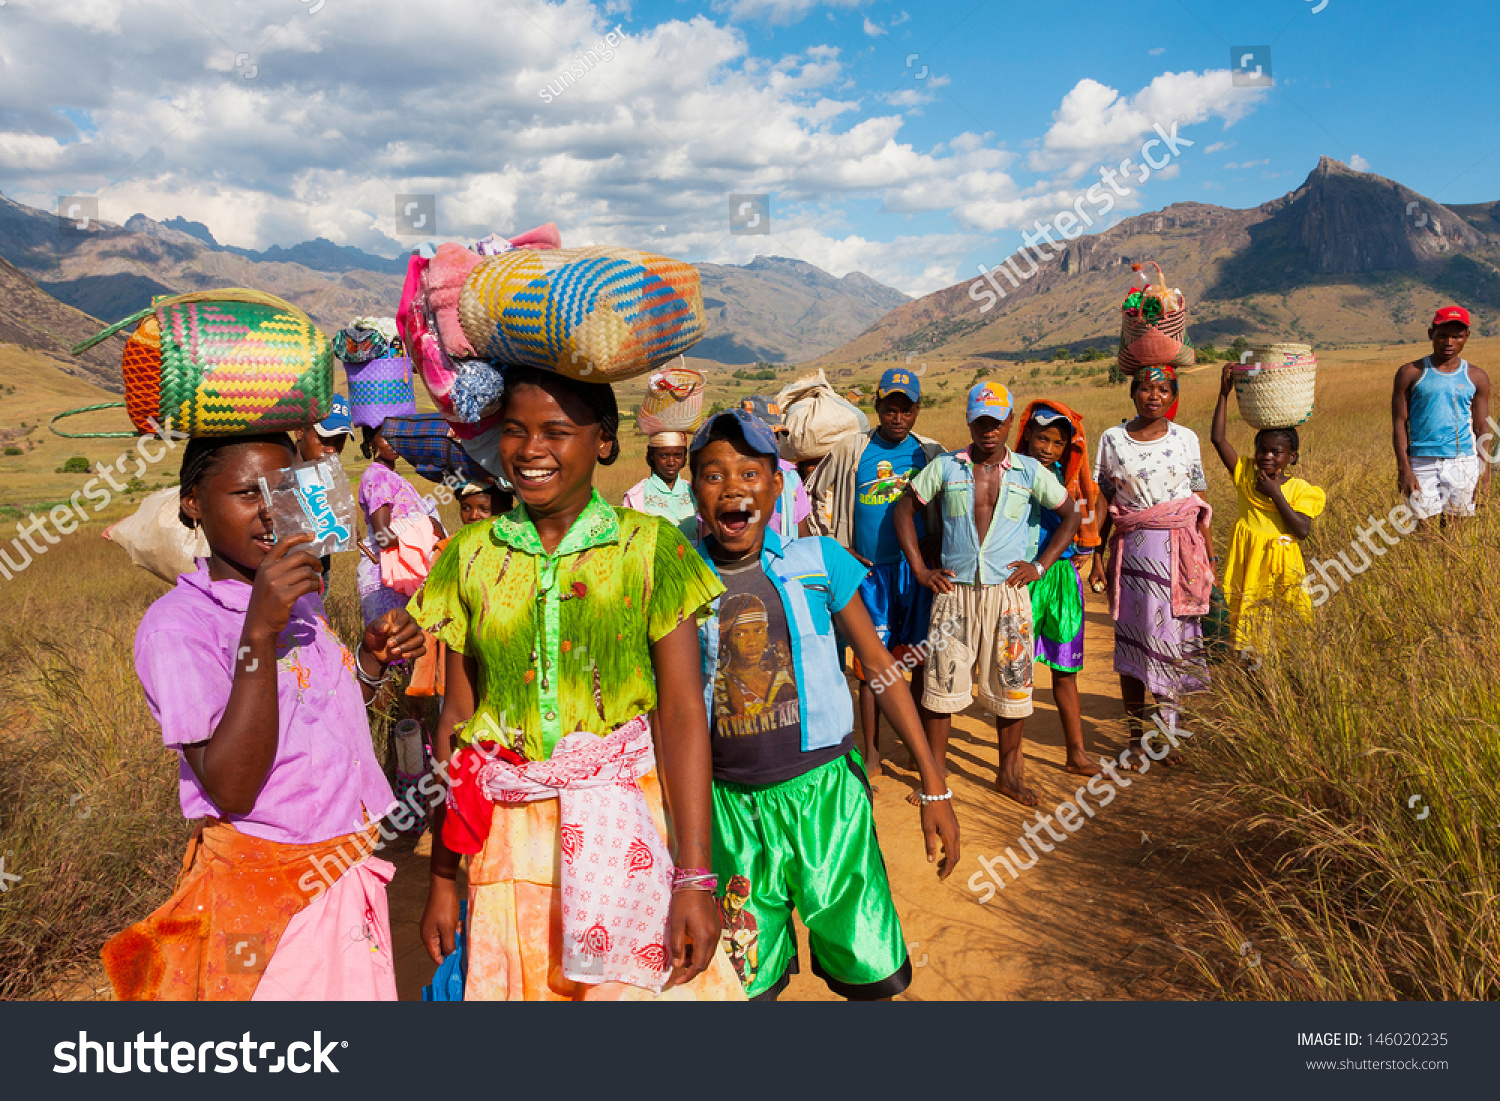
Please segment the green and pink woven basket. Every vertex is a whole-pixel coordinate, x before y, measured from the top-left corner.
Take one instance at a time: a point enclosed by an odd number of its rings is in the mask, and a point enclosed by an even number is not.
[[[89,409],[124,406],[138,433],[157,433],[167,428],[191,436],[223,436],[293,429],[323,420],[330,413],[333,391],[333,357],[330,343],[304,312],[277,296],[242,288],[225,288],[157,299],[152,306],[118,322],[71,350],[76,355],[139,321],[126,345],[122,361],[127,400]],[[132,432],[76,433],[80,436],[132,436]],[[59,414],[54,421],[84,410]]]

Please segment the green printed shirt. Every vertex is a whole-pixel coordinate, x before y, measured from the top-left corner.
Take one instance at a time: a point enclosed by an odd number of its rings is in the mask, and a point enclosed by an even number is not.
[[[585,729],[601,736],[657,705],[650,646],[710,604],[724,590],[721,582],[668,520],[608,505],[597,491],[551,556],[547,555],[523,503],[488,524],[470,524],[451,539],[408,609],[419,624],[454,650],[476,659],[479,673],[478,702],[473,719],[460,731],[460,741],[496,740],[534,761],[548,758],[564,734]]]

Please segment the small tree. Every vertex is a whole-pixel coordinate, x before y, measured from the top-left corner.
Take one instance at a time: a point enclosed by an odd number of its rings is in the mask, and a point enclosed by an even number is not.
[[[71,456],[56,471],[57,473],[76,474],[88,473],[90,469],[89,461],[84,456]]]
[[[1242,354],[1249,348],[1249,344],[1244,336],[1237,336],[1230,346],[1230,351],[1234,359],[1239,359]]]

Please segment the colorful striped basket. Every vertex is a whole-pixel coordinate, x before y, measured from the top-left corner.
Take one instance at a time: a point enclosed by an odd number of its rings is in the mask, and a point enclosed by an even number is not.
[[[354,425],[379,427],[388,417],[417,414],[411,359],[404,357],[385,357],[362,364],[344,364],[349,384],[349,395]]]
[[[706,379],[702,373],[689,367],[680,359],[676,363],[652,375],[637,413],[636,422],[639,431],[647,436],[665,432],[692,432],[701,419]]]
[[[226,288],[163,298],[71,349],[77,355],[132,324],[141,323],[126,343],[122,363],[126,392],[125,409],[139,433],[157,432],[159,426],[192,436],[222,436],[291,429],[320,421],[330,413],[333,390],[332,352],[330,344],[304,312],[276,296],[241,288]]]
[[[644,374],[682,354],[704,336],[706,329],[699,274],[690,264],[615,246],[544,250],[516,250],[482,260],[465,278],[459,301],[459,319],[464,333],[477,355],[501,365],[525,364],[586,381],[610,383]]]
[[[1246,423],[1258,429],[1299,426],[1310,418],[1314,407],[1317,360],[1310,345],[1281,343],[1251,347],[1245,361],[1233,367],[1232,372],[1239,410]]]

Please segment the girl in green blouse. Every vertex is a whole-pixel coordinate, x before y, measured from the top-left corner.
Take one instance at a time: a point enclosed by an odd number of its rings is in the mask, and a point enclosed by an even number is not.
[[[657,517],[607,505],[592,485],[595,466],[616,459],[618,414],[612,389],[528,368],[508,368],[499,457],[520,504],[492,522],[470,525],[453,537],[409,609],[419,623],[449,646],[446,695],[438,729],[437,756],[444,762],[458,751],[449,809],[435,821],[431,877],[421,936],[435,962],[452,949],[459,918],[456,847],[470,854],[466,999],[651,998],[654,989],[621,981],[581,982],[566,977],[570,951],[605,952],[608,931],[569,929],[575,909],[562,893],[577,843],[567,804],[554,798],[495,804],[463,764],[464,751],[531,775],[577,730],[604,738],[653,711],[652,736],[657,766],[636,780],[662,838],[667,836],[662,800],[671,813],[671,870],[648,866],[649,874],[671,875],[670,900],[646,907],[663,926],[659,947],[667,997],[738,998],[744,995],[719,946],[720,923],[707,870],[711,864],[710,757],[696,619],[724,588],[674,526]]]

